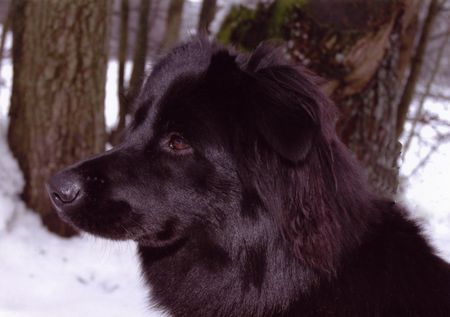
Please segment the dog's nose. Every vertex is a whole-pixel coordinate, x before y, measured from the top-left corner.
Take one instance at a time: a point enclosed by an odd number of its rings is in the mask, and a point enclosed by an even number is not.
[[[55,175],[48,180],[46,184],[46,188],[49,196],[52,202],[56,209],[60,210],[66,206],[75,204],[79,200],[82,195],[82,184],[79,177],[78,178],[76,174],[64,171]]]

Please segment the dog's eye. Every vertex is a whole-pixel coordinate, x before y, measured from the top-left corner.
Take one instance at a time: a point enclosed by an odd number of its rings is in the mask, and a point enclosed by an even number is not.
[[[173,151],[182,151],[190,149],[190,146],[182,136],[178,134],[175,133],[170,135],[168,144],[169,148]]]

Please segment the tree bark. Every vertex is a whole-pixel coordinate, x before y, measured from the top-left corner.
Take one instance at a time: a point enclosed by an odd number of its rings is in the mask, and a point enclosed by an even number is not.
[[[11,25],[12,15],[12,11],[9,5],[7,10],[8,10],[6,14],[5,21],[3,21],[3,24],[2,33],[0,37],[0,73],[2,69],[3,60],[5,49],[6,36],[8,33],[9,29]]]
[[[126,124],[126,117],[130,111],[130,107],[133,103],[140,89],[141,84],[145,74],[145,66],[148,44],[148,35],[150,31],[148,24],[149,10],[151,4],[151,0],[141,0],[139,11],[139,17],[137,33],[135,41],[133,56],[133,66],[132,71],[128,85],[125,87],[124,75],[127,45],[128,19],[129,6],[128,5],[128,0],[122,0],[121,13],[121,33],[119,47],[119,73],[118,82],[119,104],[119,119],[117,127],[111,133],[109,140],[113,145],[119,144],[121,136]]]
[[[139,19],[139,25],[136,40],[133,58],[133,69],[131,74],[127,96],[127,102],[131,104],[134,100],[139,92],[142,81],[145,74],[145,64],[147,52],[148,34],[148,19],[150,4],[150,0],[142,0],[141,5]]]
[[[165,34],[159,50],[164,51],[172,47],[178,40],[182,18],[184,4],[184,0],[171,0],[167,15],[166,22],[166,29]]]
[[[10,26],[12,18],[12,11],[9,6],[8,8],[5,19],[3,22],[2,32],[0,38],[0,71],[1,73],[2,64],[4,56],[4,51],[6,39],[7,34],[10,28]]]
[[[315,52],[310,56],[313,70],[330,80],[324,87],[335,101],[342,113],[337,125],[337,129],[343,141],[353,152],[364,167],[369,181],[374,189],[386,196],[393,196],[397,191],[399,179],[399,160],[401,149],[397,134],[399,101],[402,94],[404,78],[411,61],[417,27],[417,19],[420,2],[407,0],[370,2],[363,0],[342,9],[341,14],[339,8],[331,8],[334,13],[331,18],[339,24],[335,26],[347,25],[344,29],[339,27],[337,32],[324,27],[325,33],[317,38],[319,45],[315,46]],[[318,6],[312,16],[321,17],[324,11]],[[306,35],[317,35],[308,30]],[[330,73],[330,69],[335,69],[335,74]],[[337,38],[337,43],[329,43]],[[346,32],[357,32],[352,35]],[[322,55],[315,59],[318,53]]]
[[[217,0],[203,0],[198,24],[198,32],[201,33],[205,33],[209,34],[210,33],[209,28],[210,24],[214,18],[216,12]]]
[[[226,42],[232,42],[246,49],[251,49],[261,41],[270,38],[277,38],[285,41],[287,54],[294,60],[311,69],[325,79],[323,89],[336,103],[342,113],[336,127],[343,141],[349,147],[364,166],[370,183],[378,192],[391,197],[396,191],[398,183],[398,161],[401,147],[398,141],[397,114],[406,71],[410,66],[415,37],[417,33],[420,0],[391,0],[370,1],[366,0],[336,1],[317,0],[313,1],[276,1],[269,5],[259,4],[254,10],[242,7],[233,9],[225,20],[218,35],[219,39]]]
[[[107,58],[107,34],[108,0],[44,0],[40,1],[26,0],[16,0],[12,3],[14,8],[13,31],[13,80],[8,137],[9,144],[23,172],[26,182],[23,198],[29,207],[41,215],[44,223],[50,230],[64,236],[74,234],[73,230],[60,221],[52,209],[44,188],[44,182],[58,170],[87,156],[104,150],[105,138],[104,105]]]
[[[117,135],[124,129],[125,125],[125,117],[127,113],[127,106],[125,94],[125,65],[127,57],[128,40],[129,8],[129,0],[121,0],[120,23],[120,37],[119,41],[118,62],[118,89],[119,111],[119,121],[115,133],[116,137],[113,139],[115,139],[112,143],[117,143]]]

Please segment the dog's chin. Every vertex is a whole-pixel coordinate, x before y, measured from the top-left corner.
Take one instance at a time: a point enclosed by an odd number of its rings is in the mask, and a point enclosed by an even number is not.
[[[94,221],[89,222],[83,221],[79,221],[79,219],[73,219],[68,216],[60,217],[63,221],[78,231],[87,233],[91,235],[103,238],[117,241],[134,240],[142,233],[140,232],[134,232],[126,227],[119,224],[111,223],[107,224],[103,223],[99,223]]]
[[[142,228],[137,228],[131,227],[129,223],[125,224],[120,222],[121,221],[105,223],[101,221],[92,220],[86,221],[87,217],[72,217],[65,213],[60,213],[59,215],[62,220],[78,231],[87,233],[94,236],[116,241],[124,241],[131,240],[145,247],[154,248],[164,248],[178,243],[178,242],[184,238],[175,234],[169,237],[161,237],[159,233],[146,232],[142,232]]]
[[[177,237],[173,237],[169,239],[164,239],[164,240],[156,238],[154,234],[145,234],[134,239],[139,245],[148,248],[165,248],[180,243],[180,241],[182,241],[186,240],[185,238],[181,236]]]
[[[113,224],[108,225],[95,223],[96,222],[88,223],[84,222],[80,223],[71,219],[67,217],[62,220],[80,232],[84,232],[94,236],[116,241],[135,240],[139,235],[139,233],[134,233],[122,226]]]
[[[85,232],[100,237],[113,240],[134,240],[143,234],[143,229],[139,224],[142,219],[141,215],[132,211],[128,203],[121,201],[110,201],[100,206],[95,207],[87,205],[83,205],[70,208],[66,207],[65,210],[57,210],[58,215],[63,221],[80,231]]]

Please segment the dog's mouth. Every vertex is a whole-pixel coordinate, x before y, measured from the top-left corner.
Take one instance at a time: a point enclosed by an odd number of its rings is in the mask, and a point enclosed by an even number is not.
[[[155,236],[152,234],[146,234],[144,235],[137,237],[139,238],[134,239],[139,245],[151,248],[163,248],[168,247],[174,244],[177,244],[180,240],[184,240],[185,239],[181,237],[177,237],[172,239],[163,240],[159,239],[155,239]]]
[[[156,247],[154,248],[166,247],[175,243],[179,240],[183,239],[181,232],[182,232],[179,220],[175,217],[171,217],[163,222],[162,226],[157,230],[153,233],[146,233],[140,236],[135,240],[141,245],[149,247]]]
[[[170,245],[179,240],[182,235],[182,226],[178,217],[147,210],[150,206],[145,206],[133,207],[133,203],[127,200],[129,197],[122,193],[113,193],[111,182],[107,181],[105,177],[97,176],[87,177],[85,172],[78,167],[66,169],[49,179],[46,185],[47,192],[55,210],[61,219],[76,229],[97,236],[114,240],[133,240],[142,245],[154,247],[164,247]]]
[[[111,201],[96,202],[97,204],[88,201],[83,204],[67,204],[63,207],[56,205],[55,208],[60,219],[67,223],[76,229],[97,236],[114,240],[134,240],[138,237],[142,236],[145,230],[141,224],[143,218],[140,214],[133,212],[129,204],[124,201]]]
[[[54,207],[58,215],[62,220],[78,230],[86,232],[93,235],[113,240],[133,240],[143,246],[155,248],[163,248],[172,245],[181,239],[177,233],[179,228],[179,223],[178,219],[173,217],[168,219],[157,225],[154,222],[153,226],[144,225],[144,218],[142,214],[134,211],[128,202],[121,200],[107,200],[97,199],[87,195],[86,193],[78,191],[72,198],[61,197],[61,193],[55,193],[50,186],[47,185],[47,191]]]

